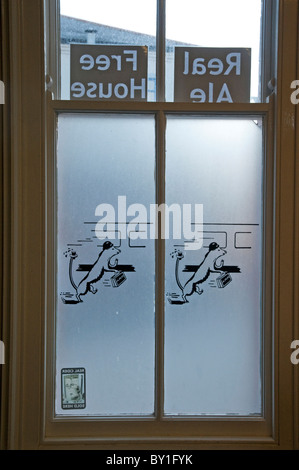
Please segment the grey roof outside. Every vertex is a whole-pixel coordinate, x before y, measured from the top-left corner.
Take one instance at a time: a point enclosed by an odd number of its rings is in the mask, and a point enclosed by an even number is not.
[[[96,31],[95,36],[95,43],[98,44],[125,45],[146,45],[152,50],[156,49],[156,40],[155,36],[145,34],[105,25],[86,21],[66,16],[61,16],[61,44],[79,43],[86,44],[87,42],[87,35],[88,31]],[[172,40],[166,40],[166,49],[172,48],[177,45],[188,45],[185,43],[179,42]]]

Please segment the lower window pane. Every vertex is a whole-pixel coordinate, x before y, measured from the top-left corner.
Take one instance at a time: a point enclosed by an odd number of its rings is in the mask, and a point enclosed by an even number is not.
[[[174,117],[170,116],[167,121],[166,146],[166,201],[169,208],[173,204],[172,219],[177,233],[180,219],[182,234],[174,233],[166,240],[165,309],[165,394],[164,413],[170,415],[226,415],[233,414],[242,415],[261,414],[261,323],[262,239],[263,127],[260,119]],[[191,224],[188,218],[189,209],[192,214]]]
[[[147,236],[148,228],[146,214],[139,213],[139,230],[145,237],[132,236],[135,227],[127,225],[132,218],[136,203],[147,208],[155,201],[155,116],[133,115],[85,114],[62,114],[58,118],[57,175],[57,196],[58,204],[56,342],[56,415],[151,415],[154,411],[154,379],[155,345],[154,291],[155,262],[154,241]]]

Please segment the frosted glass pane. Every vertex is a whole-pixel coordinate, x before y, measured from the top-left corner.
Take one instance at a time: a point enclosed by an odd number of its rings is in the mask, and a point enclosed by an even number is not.
[[[251,102],[260,101],[260,56],[262,0],[215,0],[211,1],[203,0],[186,0],[182,2],[178,0],[166,1],[166,34],[167,38],[166,47],[166,101],[173,101],[174,97],[174,47],[191,46],[210,48],[247,48],[251,50]],[[202,77],[198,74],[198,87],[201,88],[200,83]],[[211,83],[215,76],[211,75]]]
[[[123,205],[142,204],[146,207],[155,202],[155,119],[152,115],[63,114],[58,119],[57,170],[57,195],[58,203],[56,339],[56,414],[93,415],[152,414],[154,410],[154,353],[155,347],[154,284],[155,267],[154,240],[146,239],[130,239],[126,236],[128,223],[132,218]],[[146,217],[139,223],[139,231],[147,233]],[[106,239],[99,239],[101,229],[108,230]],[[99,223],[105,219],[108,225]],[[110,209],[115,209],[115,218]],[[108,259],[114,254],[110,264]]]
[[[195,226],[195,211],[190,228],[198,230],[197,239],[201,249],[191,250],[192,240],[182,238],[166,240],[165,359],[165,413],[174,415],[225,414],[251,415],[261,413],[261,304],[262,214],[263,138],[262,122],[257,119],[243,119],[168,117],[166,140],[166,200],[167,204],[190,204],[194,211],[196,204],[203,204],[203,223]]]

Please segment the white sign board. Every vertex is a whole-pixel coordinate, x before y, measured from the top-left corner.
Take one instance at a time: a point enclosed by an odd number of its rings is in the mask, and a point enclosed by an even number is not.
[[[125,46],[103,45],[83,45],[71,44],[71,78],[70,95],[72,100],[131,101],[147,101],[147,62],[148,50],[146,46]]]
[[[205,102],[214,103],[250,102],[250,96],[251,50],[246,48],[212,48],[190,47],[175,47],[175,72],[174,101],[193,102],[198,103]]]

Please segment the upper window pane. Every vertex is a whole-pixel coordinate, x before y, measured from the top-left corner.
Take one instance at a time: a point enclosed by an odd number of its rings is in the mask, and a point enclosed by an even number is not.
[[[61,54],[61,99],[120,100],[155,101],[156,89],[156,0],[150,0],[142,1],[138,0],[110,0],[109,2],[101,0],[60,0]]]
[[[189,101],[197,101],[216,102],[219,97],[228,102],[230,93],[233,101],[243,101],[260,102],[260,53],[262,0],[215,0],[211,1],[201,0],[171,0],[166,3],[166,34],[167,38],[166,47],[166,101],[184,101],[177,92],[175,95],[175,80],[179,80],[178,87],[182,89],[190,87],[189,94]],[[248,99],[234,97],[234,92],[230,92],[230,86],[235,87],[244,92],[248,87]],[[227,56],[231,54],[240,54],[239,48],[244,49],[241,56]],[[248,53],[251,59],[251,72],[248,68]],[[202,92],[194,92],[194,96],[190,95],[193,89],[202,90]],[[225,48],[223,57],[219,48]],[[224,83],[229,88],[221,90]],[[179,53],[183,59],[179,62]],[[217,48],[215,51],[209,48]]]
[[[202,0],[187,0],[183,3],[178,0],[167,0],[166,5],[166,50],[165,59],[166,101],[215,102],[261,102],[261,76],[262,0],[216,0],[209,2]],[[156,42],[157,2],[153,0],[112,0],[108,2],[101,0],[60,0],[61,60],[61,98],[108,101],[156,101],[157,80],[164,80],[163,76],[156,77]]]

